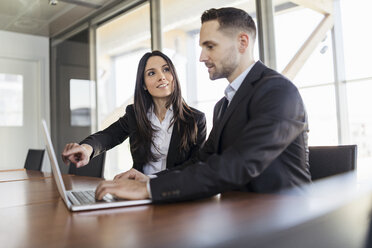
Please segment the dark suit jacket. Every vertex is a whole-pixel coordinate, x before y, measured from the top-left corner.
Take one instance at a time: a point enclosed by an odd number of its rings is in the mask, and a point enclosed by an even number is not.
[[[134,151],[132,148],[134,140],[138,138],[138,134],[136,130],[137,123],[133,105],[128,105],[124,116],[105,129],[89,136],[80,143],[80,144],[84,143],[92,146],[94,150],[91,159],[101,153],[110,149],[123,142],[127,138],[129,137],[130,144],[133,161],[133,168],[143,172],[144,160],[144,149],[151,149],[142,146],[140,150]],[[196,144],[190,144],[190,149],[187,151],[184,150],[180,151],[179,146],[184,128],[181,124],[180,132],[177,127],[177,123],[174,123],[171,139],[167,156],[167,164],[166,168],[172,168],[183,163],[188,160],[196,157],[197,152],[206,139],[206,121],[204,113],[192,108],[195,114],[195,118],[197,122],[198,132]]]
[[[173,170],[160,175],[156,178],[150,180],[150,186],[153,201],[171,201],[192,199],[209,196],[229,190],[238,190],[263,193],[274,192],[290,187],[296,187],[311,181],[308,162],[307,132],[308,128],[306,112],[302,99],[296,87],[287,79],[278,73],[268,68],[258,61],[250,71],[233,98],[225,113],[221,117],[221,110],[224,98],[215,104],[213,128],[203,148],[200,152],[200,161],[185,167],[181,170]]]

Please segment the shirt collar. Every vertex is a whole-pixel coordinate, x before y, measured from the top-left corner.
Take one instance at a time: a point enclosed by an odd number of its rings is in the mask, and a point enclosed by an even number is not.
[[[248,74],[249,72],[255,64],[254,62],[252,65],[251,65],[244,71],[232,82],[227,86],[224,93],[225,93],[225,96],[229,102],[230,103],[234,96],[236,92],[239,88]]]
[[[160,123],[160,122],[157,117],[154,111],[154,105],[151,105],[151,106],[148,111],[147,114],[148,119],[154,124],[158,122]],[[173,106],[171,105],[167,110],[165,117],[163,121],[165,120],[170,123],[170,121],[173,117]],[[158,121],[155,121],[156,120]]]
[[[152,104],[150,108],[148,110],[147,114],[149,114],[150,112],[150,114],[154,113],[154,104]],[[169,108],[168,107],[167,112],[173,112],[173,108],[172,103]]]

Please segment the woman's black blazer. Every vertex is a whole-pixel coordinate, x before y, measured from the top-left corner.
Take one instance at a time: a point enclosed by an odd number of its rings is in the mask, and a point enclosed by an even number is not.
[[[145,157],[144,149],[150,149],[150,147],[142,147],[136,151],[133,150],[133,142],[139,137],[136,129],[137,123],[135,116],[133,104],[127,106],[125,115],[105,129],[89,136],[80,143],[90,144],[93,148],[93,153],[91,157],[92,158],[122,143],[125,139],[129,137],[130,146],[133,160],[133,168],[143,172],[143,167],[145,163],[144,159]],[[190,144],[190,149],[187,151],[179,149],[183,128],[182,124],[179,131],[177,127],[177,123],[174,123],[174,126],[167,156],[166,168],[169,169],[181,164],[190,159],[195,158],[198,151],[205,141],[206,137],[206,121],[204,113],[192,108],[197,122],[198,131],[196,144]]]

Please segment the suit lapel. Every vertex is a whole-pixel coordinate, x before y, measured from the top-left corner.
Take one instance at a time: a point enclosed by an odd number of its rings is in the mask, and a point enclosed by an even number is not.
[[[166,168],[168,169],[174,166],[170,166],[175,164],[174,163],[176,159],[176,155],[177,155],[179,151],[178,150],[180,141],[181,139],[179,131],[178,133],[177,123],[174,123],[173,129],[169,146],[168,150]]]
[[[222,103],[220,107],[217,115],[217,119],[220,120],[223,116],[227,108],[228,103],[228,99],[227,101],[226,97],[223,97],[222,99]]]
[[[243,81],[243,82],[236,93],[235,94],[232,100],[226,110],[221,120],[219,121],[217,130],[216,131],[216,137],[218,137],[218,143],[221,137],[221,133],[223,129],[231,115],[234,111],[239,105],[240,102],[244,99],[246,100],[252,97],[253,90],[253,83],[260,79],[263,71],[267,68],[266,66],[259,61],[257,61]],[[217,146],[218,148],[218,144],[216,144]]]

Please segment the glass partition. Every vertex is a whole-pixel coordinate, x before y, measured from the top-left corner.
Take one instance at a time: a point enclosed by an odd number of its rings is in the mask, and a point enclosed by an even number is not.
[[[140,59],[145,52],[151,51],[150,17],[149,4],[146,3],[121,15],[98,27],[96,31],[97,48],[97,92],[98,128],[101,130],[113,123],[125,113],[125,107],[133,102],[133,98],[137,69],[138,64]],[[129,147],[129,140],[126,140],[124,143],[114,148],[106,155],[105,178],[112,178],[117,174],[131,168],[133,163]]]
[[[95,117],[91,114],[95,111],[95,94],[94,90],[95,86],[94,82],[90,79],[90,56],[89,52],[90,46],[89,31],[88,28],[71,33],[69,36],[51,39],[51,121],[52,139],[57,153],[61,153],[67,143],[78,143],[86,137],[91,134],[92,126]],[[70,167],[65,165],[59,155],[58,158],[59,164],[63,173],[68,173]]]

